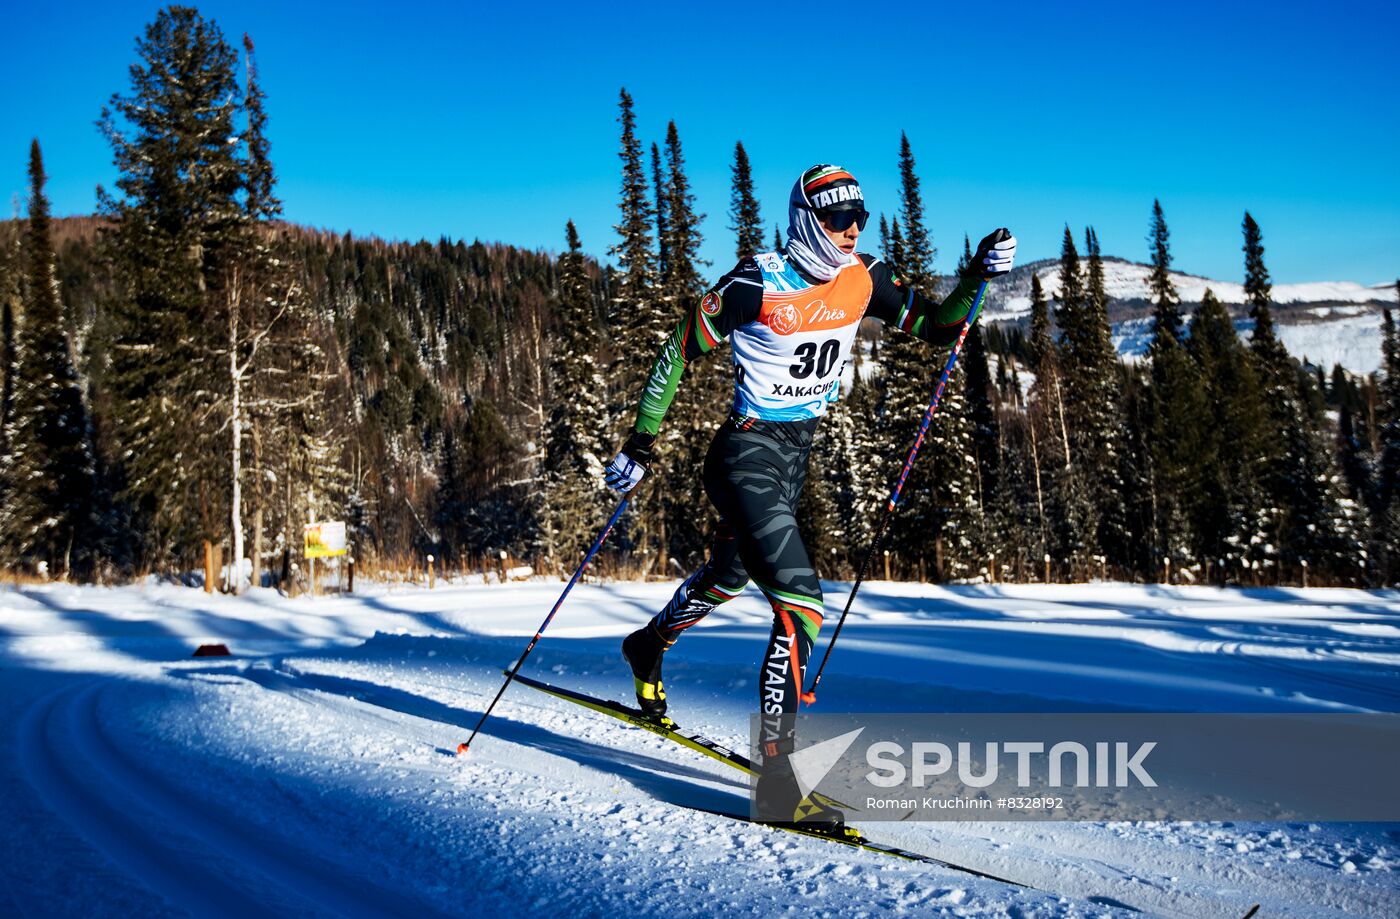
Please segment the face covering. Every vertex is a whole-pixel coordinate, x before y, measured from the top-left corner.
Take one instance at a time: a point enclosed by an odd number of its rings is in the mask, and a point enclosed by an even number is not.
[[[787,255],[804,273],[822,282],[830,281],[844,268],[855,263],[858,259],[854,254],[848,255],[840,250],[828,237],[819,222],[803,189],[803,177],[799,176],[791,191],[789,203],[789,219]]]

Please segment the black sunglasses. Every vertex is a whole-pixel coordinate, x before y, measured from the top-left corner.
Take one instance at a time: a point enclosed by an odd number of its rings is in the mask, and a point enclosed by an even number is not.
[[[796,207],[814,211],[820,221],[824,223],[834,231],[843,232],[855,223],[860,231],[864,230],[870,216],[869,212],[863,209],[820,210],[799,202]]]

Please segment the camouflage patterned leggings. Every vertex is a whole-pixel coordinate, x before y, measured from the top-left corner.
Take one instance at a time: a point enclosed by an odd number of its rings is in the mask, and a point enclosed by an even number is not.
[[[684,581],[666,607],[651,622],[669,643],[719,605],[741,594],[750,579],[761,589],[773,611],[773,625],[760,670],[759,687],[765,746],[772,746],[771,756],[790,748],[790,720],[780,717],[797,713],[805,666],[821,624],[824,610],[820,585],[797,525],[795,510],[804,482],[816,419],[796,422],[771,422],[733,417],[718,431],[705,460],[704,479],[705,490],[722,518],[712,540],[709,560]]]

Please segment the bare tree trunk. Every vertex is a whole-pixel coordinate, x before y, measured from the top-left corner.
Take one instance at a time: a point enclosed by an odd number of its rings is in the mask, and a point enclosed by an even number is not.
[[[1037,440],[1034,419],[1028,417],[1028,425],[1030,434],[1035,485],[1036,489],[1037,505],[1041,536],[1041,547],[1043,553],[1048,547],[1041,475],[1038,454]]]
[[[1071,457],[1064,411],[1064,407],[1057,374],[1052,374],[1052,381],[1054,385],[1059,420],[1064,451],[1064,459],[1066,471],[1071,469]]]
[[[263,549],[263,533],[264,505],[261,464],[261,443],[259,426],[254,419],[251,429],[254,470],[254,478],[253,498],[254,502],[253,525],[253,543],[251,559],[251,586],[261,586],[261,564]]]

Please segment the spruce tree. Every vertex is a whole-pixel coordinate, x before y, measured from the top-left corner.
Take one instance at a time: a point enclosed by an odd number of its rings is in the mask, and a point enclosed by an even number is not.
[[[241,558],[246,527],[251,527],[252,584],[259,585],[268,535],[277,531],[286,545],[298,534],[313,508],[323,519],[344,517],[349,484],[343,456],[348,435],[343,412],[334,408],[341,381],[329,355],[339,351],[336,333],[309,297],[307,278],[295,269],[291,245],[275,221],[282,211],[266,128],[265,95],[258,75],[253,40],[245,34],[245,118],[244,231],[241,254],[222,285],[229,333],[230,379],[229,427],[234,435],[230,526],[235,558]],[[241,576],[230,584],[235,591],[241,587]],[[351,520],[350,539],[359,539]],[[312,494],[314,509],[305,499]]]
[[[891,527],[890,546],[899,556],[906,576],[921,569],[940,578],[962,577],[977,570],[982,554],[973,438],[965,403],[964,369],[959,363],[929,427],[916,465],[904,487],[899,514]],[[892,332],[880,352],[881,394],[876,406],[879,436],[886,456],[902,458],[912,442],[937,381],[938,358],[931,359],[927,344],[912,337]],[[916,164],[908,138],[902,133],[899,160],[901,179],[901,219],[893,222],[886,257],[903,283],[932,296],[938,280],[931,269],[936,252],[928,236]],[[891,482],[898,471],[896,458],[886,463],[887,480]]]
[[[228,517],[227,452],[221,429],[226,418],[226,325],[221,318],[229,267],[244,256],[246,217],[241,200],[245,167],[238,155],[236,57],[218,29],[189,7],[161,9],[137,43],[139,62],[130,68],[131,95],[114,95],[99,121],[113,149],[120,198],[98,191],[103,212],[114,224],[109,240],[122,290],[112,323],[107,382],[113,394],[115,435],[127,448],[120,458],[128,498],[141,522],[145,563],[156,568],[195,561],[200,539],[216,539]]]
[[[1187,348],[1197,368],[1206,408],[1199,427],[1205,442],[1200,452],[1211,461],[1201,463],[1197,480],[1199,498],[1192,506],[1192,523],[1199,554],[1210,563],[1219,581],[1253,582],[1273,551],[1267,524],[1271,504],[1268,492],[1268,460],[1273,442],[1272,429],[1256,362],[1237,334],[1227,309],[1208,288],[1190,324]]]
[[[995,535],[991,532],[992,510],[999,502],[1001,435],[993,401],[993,389],[982,326],[979,322],[972,325],[965,340],[960,362],[964,364],[967,421],[971,425],[973,453],[975,459],[974,472],[982,530],[980,541],[985,548],[993,545]],[[965,235],[963,252],[958,264],[958,276],[963,276],[970,269],[972,258],[969,238]]]
[[[10,531],[7,521],[11,507],[9,497],[13,490],[11,479],[14,468],[14,457],[12,446],[13,409],[18,367],[17,319],[20,297],[20,256],[17,248],[18,234],[9,232],[17,221],[8,226],[0,225],[0,564],[14,561],[8,540],[2,537]]]
[[[728,409],[731,380],[728,362],[711,353],[689,368],[658,439],[657,473],[666,486],[658,501],[658,538],[660,542],[659,573],[671,571],[668,556],[679,556],[682,568],[698,567],[711,528],[706,497],[697,474],[712,436]],[[698,256],[702,238],[699,226],[705,215],[696,212],[677,128],[673,120],[668,126],[665,148],[667,194],[667,271],[661,280],[662,299],[671,329],[698,303],[708,285],[700,272],[705,263]]]
[[[1091,439],[1098,426],[1090,423],[1089,413],[1098,411],[1092,403],[1098,394],[1097,389],[1093,314],[1085,287],[1078,251],[1071,232],[1066,225],[1060,261],[1060,290],[1056,296],[1055,320],[1061,332],[1058,372],[1052,381],[1057,391],[1053,393],[1065,454],[1065,463],[1056,488],[1060,530],[1058,534],[1059,549],[1073,569],[1088,570],[1098,549],[1097,532],[1099,522],[1092,479],[1101,470],[1090,452],[1098,449]]]
[[[759,204],[755,196],[749,160],[742,142],[736,142],[732,170],[732,181],[731,204],[729,215],[733,222],[729,229],[736,234],[736,257],[740,259],[760,252],[762,248],[762,222]]]
[[[1048,303],[1038,274],[1032,274],[1031,284],[1030,331],[1028,343],[1031,370],[1036,373],[1040,373],[1042,363],[1055,347],[1051,338]]]
[[[1191,524],[1200,515],[1192,506],[1202,499],[1201,472],[1216,460],[1206,448],[1200,425],[1207,414],[1199,372],[1181,344],[1183,331],[1179,300],[1168,270],[1171,262],[1166,221],[1159,202],[1154,202],[1149,240],[1152,271],[1149,280],[1154,299],[1153,336],[1147,352],[1151,363],[1144,434],[1148,452],[1145,478],[1153,507],[1149,521],[1156,564],[1166,556],[1178,570],[1199,560],[1209,565],[1211,558],[1193,532]]]
[[[622,176],[621,221],[615,227],[622,240],[608,251],[618,260],[618,275],[612,287],[611,336],[617,348],[609,381],[615,397],[614,412],[618,426],[631,421],[629,414],[635,407],[650,359],[669,330],[666,324],[669,317],[663,316],[656,303],[657,260],[652,241],[654,211],[642,162],[641,144],[636,135],[636,122],[632,98],[624,88],[620,92],[621,147],[619,156],[623,164]]]
[[[657,274],[664,284],[669,274],[669,249],[671,238],[668,216],[671,191],[666,173],[663,168],[660,150],[656,143],[651,144],[651,154],[652,182],[654,190],[656,232],[657,240]]]
[[[1036,571],[1040,571],[1044,555],[1064,555],[1063,535],[1069,528],[1065,520],[1063,500],[1072,471],[1060,378],[1060,353],[1052,336],[1048,302],[1038,275],[1032,273],[1030,334],[1027,348],[1030,368],[1034,376],[1028,396],[1025,426],[1022,430],[1021,452],[1026,458],[1022,478],[1028,499],[1034,499],[1035,516],[1029,529],[1036,539],[1027,560]]]
[[[1378,390],[1378,454],[1376,491],[1378,512],[1373,517],[1369,554],[1372,559],[1369,575],[1371,581],[1393,585],[1400,581],[1400,333],[1389,309],[1383,311],[1382,334],[1382,364]]]
[[[18,335],[18,362],[11,441],[13,462],[9,477],[13,489],[5,517],[5,539],[20,558],[45,565],[50,574],[68,577],[75,566],[89,563],[87,544],[92,515],[93,467],[85,405],[73,359],[55,268],[56,263],[40,145],[37,139],[32,142],[29,167],[30,187],[28,232],[26,237],[23,318]]]
[[[645,378],[657,351],[676,319],[661,308],[658,299],[657,250],[653,248],[652,233],[655,213],[642,161],[642,146],[636,135],[636,121],[632,98],[623,87],[619,97],[621,141],[622,180],[619,223],[614,227],[621,240],[608,251],[619,262],[610,287],[609,330],[614,349],[608,375],[611,398],[609,407],[610,429],[619,434],[630,428]],[[652,507],[645,494],[632,504],[618,538],[624,548],[645,552]]]
[[[550,553],[556,564],[566,568],[587,549],[604,522],[607,493],[602,484],[602,470],[612,445],[605,441],[607,432],[604,380],[593,355],[600,335],[596,326],[592,287],[586,271],[580,240],[572,220],[566,224],[567,251],[560,256],[558,270],[558,306],[550,360],[550,377],[553,394],[551,412],[544,431],[544,524]]]
[[[783,238],[780,230],[776,224],[774,225],[773,246],[773,251],[778,252],[782,251],[784,248]]]
[[[1154,339],[1168,335],[1180,342],[1182,335],[1182,318],[1179,307],[1180,300],[1170,275],[1171,258],[1168,229],[1160,202],[1154,198],[1152,219],[1149,238],[1151,271],[1149,281],[1154,307]]]

